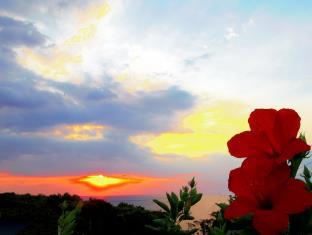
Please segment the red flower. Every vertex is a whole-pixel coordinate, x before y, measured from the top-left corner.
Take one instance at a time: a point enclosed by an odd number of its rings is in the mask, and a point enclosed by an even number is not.
[[[265,157],[273,159],[280,163],[292,158],[297,154],[305,152],[310,150],[310,146],[300,139],[297,136],[300,126],[300,117],[294,110],[288,109],[282,109],[278,111],[273,109],[256,109],[251,114],[248,121],[249,121],[250,131],[246,131],[236,135],[228,141],[228,147],[230,154],[236,157]]]
[[[288,215],[299,213],[312,206],[312,194],[307,190],[305,185],[302,181],[290,178],[290,169],[286,163],[279,164],[266,158],[251,158],[245,160],[240,168],[235,169],[231,171],[229,181],[229,189],[236,194],[237,197],[225,211],[225,219],[232,219],[249,214],[253,214],[253,225],[262,235],[270,235],[277,234],[287,229],[288,225]]]

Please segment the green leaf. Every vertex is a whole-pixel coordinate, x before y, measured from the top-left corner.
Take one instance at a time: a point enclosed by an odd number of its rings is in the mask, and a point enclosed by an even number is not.
[[[189,193],[185,191],[184,190],[180,196],[180,199],[184,202],[186,202],[189,196]]]
[[[171,197],[175,204],[178,204],[179,200],[177,195],[173,192],[171,193]]]
[[[184,192],[188,192],[189,190],[189,188],[187,186],[183,186],[182,188]]]
[[[311,174],[308,168],[308,166],[307,168],[305,164],[303,173],[304,177],[309,178],[311,178]]]
[[[83,204],[82,202],[79,202],[76,206],[72,211],[65,211],[65,207],[66,209],[68,206],[68,205],[65,201],[62,205],[63,211],[63,213],[60,217],[58,221],[58,225],[60,230],[60,234],[63,235],[72,235],[76,226],[76,218],[80,212]]]
[[[220,209],[225,210],[228,206],[228,204],[224,203],[216,203],[216,204]]]
[[[164,203],[156,199],[154,199],[153,202],[155,203],[164,210],[169,213],[170,211],[169,207]]]
[[[178,203],[179,201],[176,195],[177,194],[171,193],[171,195],[167,193],[166,193],[168,201],[169,201],[170,207],[170,211],[171,219],[174,221],[176,221],[178,213]]]
[[[196,188],[192,188],[189,193],[192,198],[194,196],[197,195],[197,189]]]
[[[192,198],[191,197],[192,202],[191,200],[191,205],[194,205],[200,201],[202,197],[202,193],[200,193],[196,195]]]
[[[196,184],[195,182],[195,178],[193,177],[189,183],[188,183],[191,188],[194,188]]]
[[[300,165],[303,159],[308,155],[309,151],[301,153],[300,153],[296,155],[290,160],[291,164],[290,169],[291,167],[291,177],[295,178]],[[299,138],[305,142],[306,144],[306,139],[304,134],[302,133],[301,132]]]
[[[184,202],[183,201],[179,201],[178,206],[178,212],[181,212],[182,211],[184,206]]]
[[[167,199],[170,205],[170,208],[174,207],[174,203],[169,193],[166,193]]]

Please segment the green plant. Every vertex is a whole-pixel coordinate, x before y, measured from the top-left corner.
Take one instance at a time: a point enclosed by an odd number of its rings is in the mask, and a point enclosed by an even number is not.
[[[61,204],[62,213],[58,220],[58,235],[72,235],[76,226],[76,219],[81,210],[82,205],[83,205],[82,201],[79,202],[73,210],[68,210],[69,205],[68,204],[66,200]]]
[[[298,170],[300,165],[303,160],[304,159],[309,157],[309,151],[305,152],[303,152],[296,155],[289,161],[292,164],[290,165],[291,171],[291,175],[294,179],[296,177],[297,173]],[[306,138],[304,134],[302,133],[300,133],[299,138],[302,140],[306,143]]]
[[[290,218],[289,234],[291,235],[295,235],[300,233],[303,234],[310,234],[312,231],[312,208],[310,208],[299,214],[291,215]],[[312,179],[311,173],[308,167],[304,166],[303,174],[301,175],[304,179],[307,187],[311,192],[312,190],[312,186],[311,177]]]
[[[196,183],[193,177],[186,187],[184,186],[180,189],[179,196],[172,192],[170,193],[172,194],[166,193],[167,199],[169,203],[169,206],[163,202],[156,199],[153,200],[157,205],[163,209],[163,218],[155,219],[154,222],[155,226],[147,226],[155,231],[159,231],[162,234],[170,234],[174,235],[181,234],[194,234],[198,229],[194,228],[194,229],[184,231],[181,227],[180,222],[187,220],[192,220],[195,218],[190,214],[191,207],[200,201],[202,197],[202,193],[198,193],[196,187]]]
[[[202,234],[205,235],[249,235],[256,234],[256,233],[251,227],[251,216],[246,216],[236,219],[232,221],[229,221],[224,218],[224,212],[229,205],[230,204],[234,201],[235,197],[230,195],[228,203],[219,203],[215,204],[219,207],[219,210],[211,213],[211,218],[200,221],[199,221],[201,229]]]

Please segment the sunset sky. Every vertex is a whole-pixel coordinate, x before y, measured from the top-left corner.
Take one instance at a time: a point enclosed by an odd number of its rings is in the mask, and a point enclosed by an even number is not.
[[[236,0],[216,1],[114,0],[110,1],[60,0],[0,0],[0,192],[13,191],[19,193],[59,193],[68,192],[83,195],[119,195],[162,194],[166,191],[176,190],[194,175],[197,179],[200,192],[212,194],[227,194],[227,180],[230,169],[238,167],[241,161],[229,156],[225,142],[235,134],[248,129],[247,118],[254,108],[294,108],[302,118],[301,131],[305,133],[310,144],[312,140],[312,23],[312,2],[308,0],[299,1],[240,1]]]

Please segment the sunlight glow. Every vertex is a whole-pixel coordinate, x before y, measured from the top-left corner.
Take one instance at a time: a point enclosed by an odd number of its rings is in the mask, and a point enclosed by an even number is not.
[[[45,78],[49,78],[58,80],[67,76],[71,75],[71,66],[76,64],[80,64],[82,60],[81,56],[72,54],[54,49],[47,50],[44,54],[28,48],[21,48],[17,54],[17,62],[24,67],[29,69],[37,74],[42,76]]]
[[[143,179],[133,178],[121,178],[109,176],[105,176],[101,174],[99,175],[92,175],[83,177],[76,180],[77,183],[81,183],[85,184],[90,187],[94,189],[100,189],[98,190],[114,187],[120,186],[125,184],[134,183],[138,183],[143,181]]]
[[[103,131],[104,131],[106,127],[102,125],[90,124],[82,124],[78,125],[67,125],[63,127],[60,129],[54,131],[55,136],[61,136],[65,139],[70,140],[80,141],[95,140],[103,139]]]
[[[84,11],[78,12],[78,17],[81,21],[74,27],[77,27],[74,34],[69,35],[59,43],[51,47],[35,48],[16,48],[17,56],[17,60],[20,65],[47,79],[65,81],[69,80],[76,83],[81,81],[81,79],[76,70],[78,70],[77,66],[83,63],[85,59],[84,50],[88,45],[88,44],[96,35],[100,21],[106,16],[110,8],[107,2],[99,4],[92,4],[86,9]]]
[[[173,185],[177,183],[178,178],[161,178],[138,175],[125,175],[127,174],[117,175],[91,174],[87,176],[72,175],[68,176],[64,176],[60,175],[56,176],[41,176],[17,175],[0,171],[0,187],[3,192],[13,192],[24,194],[22,193],[43,194],[64,193],[66,192],[83,196],[100,196],[102,197],[106,195],[132,195],[144,194],[150,192],[153,194],[157,192],[162,188],[171,188],[167,185]],[[179,179],[182,178],[186,180],[184,176],[179,176]]]
[[[130,137],[131,141],[141,146],[149,148],[154,153],[162,155],[167,154],[181,155],[193,158],[203,157],[215,153],[227,153],[227,147],[226,143],[233,134],[246,129],[247,125],[246,121],[247,113],[244,112],[244,106],[233,102],[222,102],[215,106],[209,108],[196,110],[191,114],[184,117],[181,122],[180,127],[183,130],[162,133],[158,135],[148,134],[144,134]]]

